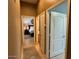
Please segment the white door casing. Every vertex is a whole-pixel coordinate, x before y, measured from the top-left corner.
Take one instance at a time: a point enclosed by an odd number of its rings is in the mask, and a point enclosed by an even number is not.
[[[65,14],[58,13],[56,12],[51,12],[51,21],[50,19],[51,23],[51,27],[50,30],[51,28],[50,37],[50,57],[56,56],[57,55],[63,53],[65,48],[66,42],[66,21],[67,19]]]

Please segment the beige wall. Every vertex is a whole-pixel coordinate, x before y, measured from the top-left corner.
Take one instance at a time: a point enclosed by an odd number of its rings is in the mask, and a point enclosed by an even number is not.
[[[39,16],[36,16],[36,43],[40,42],[38,41],[39,37]]]
[[[40,17],[40,35],[41,39],[40,39],[42,51],[45,53],[45,41],[46,43],[45,38],[45,23],[46,19],[45,16],[45,12],[41,13],[39,17]]]
[[[42,50],[42,52],[45,52],[45,12],[41,13],[40,15],[36,16],[36,41],[39,42],[40,46]]]
[[[20,3],[19,2],[21,1],[17,0],[15,1],[13,0],[9,0],[9,4],[8,11],[9,9],[8,16],[9,16],[8,19],[8,53],[9,59],[20,59],[20,44],[21,36],[20,23]]]
[[[40,0],[39,4],[38,5],[38,6],[36,11],[36,6],[24,3],[21,3],[21,9],[20,6],[20,0],[9,0],[9,14],[8,27],[8,49],[9,55],[9,59],[20,59],[20,50],[21,46],[20,48],[21,44],[20,46],[21,42],[20,43],[21,39],[21,28],[20,15],[20,8],[21,10],[21,15],[32,16],[36,16],[36,13],[38,13],[38,14],[44,11],[48,8],[53,4],[52,2],[49,2],[49,0]],[[59,1],[60,1],[61,0],[59,0]],[[56,3],[54,3],[54,4],[55,4]],[[36,12],[37,11],[39,12]],[[38,22],[38,21],[37,20],[37,22]],[[38,28],[37,27],[37,29],[38,29]],[[44,41],[43,40],[43,42],[44,42]],[[44,48],[44,45],[43,46]],[[11,56],[11,57],[10,58],[10,56]]]
[[[32,16],[36,16],[36,6],[34,5],[22,2],[21,3],[21,15]]]
[[[21,15],[22,15],[35,16],[41,13],[52,6],[57,5],[63,2],[65,0],[39,0],[39,1],[38,5],[28,4],[30,3],[21,2]]]
[[[57,5],[64,1],[65,0],[40,0],[38,4],[37,10],[37,14],[39,14],[47,9],[52,6],[56,5],[57,3]]]

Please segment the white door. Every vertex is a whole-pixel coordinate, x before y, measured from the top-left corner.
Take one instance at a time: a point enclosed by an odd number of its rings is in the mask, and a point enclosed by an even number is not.
[[[50,57],[56,56],[57,55],[63,53],[65,48],[66,42],[66,22],[67,24],[66,19],[67,21],[66,15],[59,13],[55,12],[51,12],[51,20],[49,21],[51,21],[50,25],[51,23],[50,32],[51,30],[50,35]]]

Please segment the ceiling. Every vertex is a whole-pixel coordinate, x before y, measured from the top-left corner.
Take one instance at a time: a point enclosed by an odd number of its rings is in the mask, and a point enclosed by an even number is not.
[[[38,2],[38,0],[22,0],[20,1],[25,2],[33,4],[37,4]]]

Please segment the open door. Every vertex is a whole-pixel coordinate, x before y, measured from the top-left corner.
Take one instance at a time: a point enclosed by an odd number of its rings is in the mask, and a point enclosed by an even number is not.
[[[65,49],[66,45],[65,47],[66,43],[66,26],[67,20],[66,22],[67,19],[65,14],[63,14],[55,12],[51,12],[51,16],[50,25],[50,57],[53,57],[59,54],[64,53]]]

